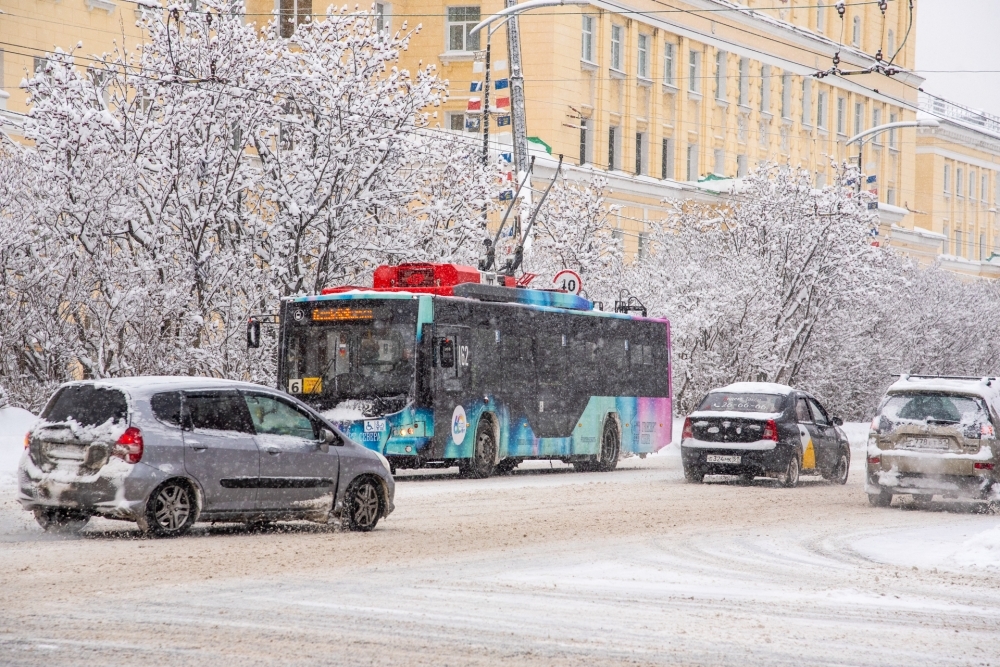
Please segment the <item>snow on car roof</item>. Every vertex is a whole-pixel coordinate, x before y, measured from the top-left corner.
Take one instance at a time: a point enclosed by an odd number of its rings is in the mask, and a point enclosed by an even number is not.
[[[235,388],[252,389],[269,389],[271,388],[247,382],[208,377],[190,376],[137,376],[135,377],[113,378],[72,382],[66,384],[92,384],[98,386],[126,389],[133,393],[153,392],[168,389]]]
[[[981,379],[969,379],[922,377],[912,377],[904,375],[887,389],[887,394],[917,391],[934,391],[948,393],[970,394],[980,396],[991,401],[1000,401],[1000,380],[993,378],[989,386]]]
[[[714,392],[718,392],[722,391],[736,393],[757,393],[766,394],[787,395],[794,391],[792,387],[782,384],[763,382],[737,382],[724,387],[711,390]]]

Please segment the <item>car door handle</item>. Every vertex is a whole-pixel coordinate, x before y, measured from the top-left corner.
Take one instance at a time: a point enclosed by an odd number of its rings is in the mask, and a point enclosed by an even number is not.
[[[279,448],[271,447],[267,447],[266,449],[267,453],[271,454],[272,455],[276,455],[281,453],[281,451]]]
[[[190,441],[189,439],[188,443],[194,451],[198,452],[202,452],[207,450],[207,446],[199,442],[195,441]]]

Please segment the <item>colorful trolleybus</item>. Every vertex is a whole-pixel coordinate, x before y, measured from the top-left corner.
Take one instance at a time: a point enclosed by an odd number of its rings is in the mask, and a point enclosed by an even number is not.
[[[596,310],[591,302],[570,292],[518,288],[510,278],[455,265],[407,264],[377,268],[373,288],[345,287],[324,289],[321,295],[284,299],[279,317],[279,387],[318,408],[356,440],[386,456],[394,468],[458,465],[467,476],[482,477],[511,470],[525,459],[556,459],[571,463],[579,470],[613,470],[623,452],[643,455],[659,450],[671,441],[671,395],[669,322],[662,320]]]

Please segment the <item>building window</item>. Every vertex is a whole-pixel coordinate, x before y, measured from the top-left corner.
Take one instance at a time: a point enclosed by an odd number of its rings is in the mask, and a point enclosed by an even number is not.
[[[739,66],[739,78],[738,105],[747,107],[749,95],[749,69],[750,63],[749,58],[741,58]]]
[[[675,86],[675,45],[669,42],[664,44],[664,67],[663,82],[668,85]]]
[[[686,181],[697,181],[698,177],[698,149],[697,144],[689,144],[687,148],[686,161]]]
[[[465,6],[461,7],[447,7],[447,22],[448,50],[462,52],[474,51],[480,49],[480,33],[470,34],[471,29],[480,22],[480,6]]]
[[[846,128],[847,122],[846,118],[847,106],[847,99],[839,96],[837,99],[837,112],[836,129],[838,134],[842,135],[846,135],[847,130]]]
[[[589,62],[594,62],[593,51],[594,23],[594,17],[585,15],[582,18],[582,45],[581,56],[582,60]]]
[[[737,178],[746,178],[748,171],[748,157],[745,155],[737,155]]]
[[[645,140],[645,134],[637,131],[635,141],[635,171],[636,175],[643,175],[645,172],[645,152],[644,148]]]
[[[861,17],[856,15],[853,20],[852,40],[852,44],[857,47],[861,46],[862,35],[861,30],[862,30]]]
[[[957,168],[956,171],[955,192],[959,197],[963,197],[963,168]]]
[[[311,20],[312,10],[312,0],[280,0],[279,10],[280,22],[279,35],[284,38],[290,38],[294,33],[296,26]]]
[[[462,132],[479,132],[481,116],[478,114],[452,113],[449,116],[449,126],[451,130]]]
[[[892,60],[895,53],[895,36],[893,30],[889,29],[887,35],[888,33],[887,42],[887,52],[884,57],[884,60]]]
[[[622,60],[622,45],[624,29],[620,26],[613,25],[611,31],[611,68],[619,71],[623,71]]]
[[[674,167],[673,140],[665,137],[662,141],[661,166],[661,178],[666,179],[674,179]]]
[[[701,53],[693,50],[689,51],[689,85],[688,87],[691,92],[698,92],[700,89],[700,77]]]
[[[886,193],[886,203],[890,205],[896,205],[896,201],[895,188],[889,186]]]
[[[771,84],[770,80],[771,74],[771,67],[768,65],[762,65],[761,70],[761,86],[760,107],[760,111],[766,113],[770,113],[770,92]]]
[[[820,91],[817,96],[817,127],[824,130],[827,129],[827,125],[828,121],[827,116],[827,92]]]
[[[383,32],[390,27],[391,5],[384,3],[375,2],[374,5],[376,20],[376,27],[379,32]]]
[[[723,149],[715,149],[714,154],[714,174],[720,176],[724,176],[725,166],[725,154]]]
[[[811,85],[812,81],[808,78],[804,78],[802,82],[802,117],[801,121],[803,126],[809,126],[812,120],[811,93]]]
[[[943,226],[942,236],[943,234],[944,238],[942,244],[942,253],[946,255],[950,254],[950,227],[946,222]]]
[[[889,131],[889,140],[890,148],[894,150],[898,150],[898,135],[897,130],[898,129],[894,128]],[[898,114],[894,113],[890,113],[889,118],[889,123],[894,123],[898,122]]]
[[[944,183],[943,190],[945,194],[949,194],[951,191],[951,166],[948,164],[944,164]]]
[[[955,230],[955,241],[954,254],[958,256],[962,256],[962,232],[959,230]]]
[[[872,116],[872,129],[882,124],[881,117],[881,109],[877,107],[873,109]],[[878,145],[882,145],[882,133],[873,135],[872,140],[873,144]]]
[[[590,160],[590,145],[591,147],[590,135],[587,118],[580,118],[580,141],[579,164],[582,165],[587,164]]]
[[[854,134],[860,134],[864,129],[864,125],[863,121],[864,115],[864,107],[863,103],[859,102],[855,103],[854,124],[854,128],[853,130]]]
[[[620,138],[617,126],[610,126],[608,138],[609,139],[608,154],[608,169],[613,170],[619,167],[619,140]]]
[[[638,37],[638,62],[637,73],[639,77],[647,79],[650,77],[650,68],[649,59],[650,51],[649,46],[651,37],[647,35],[640,34]]]
[[[716,55],[715,76],[715,90],[716,100],[725,101],[726,97],[726,70],[727,54],[723,51],[717,51]]]
[[[986,240],[985,233],[981,232],[979,238],[979,260],[983,262],[986,258]]]
[[[637,259],[645,259],[648,255],[648,249],[649,243],[648,236],[648,232],[643,231],[638,234],[637,245]]]
[[[970,169],[969,174],[969,190],[968,194],[970,199],[971,200],[976,198],[976,191],[975,193],[977,177],[976,176],[976,172]]]
[[[984,172],[981,176],[980,195],[981,199],[984,203],[988,203],[989,199],[988,192],[988,175]]]
[[[791,74],[782,74],[782,88],[781,111],[782,118],[787,119],[791,119]]]
[[[826,8],[823,4],[818,4],[816,11],[816,26],[817,32],[823,33],[825,27],[825,18]]]

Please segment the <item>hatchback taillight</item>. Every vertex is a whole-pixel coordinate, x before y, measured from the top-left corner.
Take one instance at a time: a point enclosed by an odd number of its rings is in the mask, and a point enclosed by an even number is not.
[[[144,447],[144,443],[141,431],[137,427],[131,426],[119,438],[113,450],[112,455],[122,459],[128,463],[138,463],[142,458]]]
[[[682,433],[682,440],[684,439],[693,438],[693,431],[690,417],[686,417],[684,423]]]
[[[778,429],[775,420],[767,420],[764,425],[763,432],[761,439],[764,440],[778,441]]]

